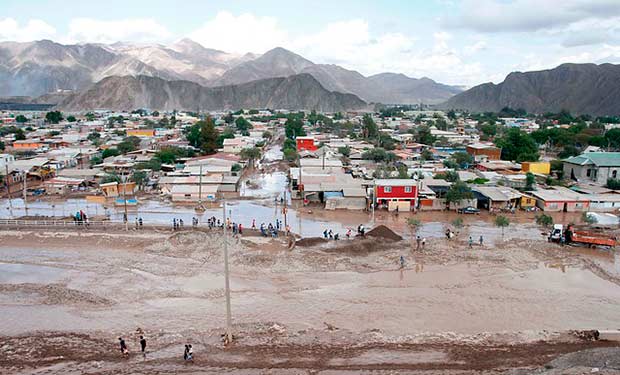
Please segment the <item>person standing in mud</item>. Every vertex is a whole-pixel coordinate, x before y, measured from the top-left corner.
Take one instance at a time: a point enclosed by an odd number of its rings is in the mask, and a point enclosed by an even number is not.
[[[416,250],[420,250],[421,246],[421,237],[418,235],[416,238]]]
[[[479,242],[480,246],[483,246],[483,237],[484,236],[480,235]]]
[[[120,350],[121,350],[122,355],[127,356],[129,355],[129,350],[128,352],[127,346],[124,339],[121,337],[119,337]]]
[[[140,336],[140,344],[142,355],[145,356],[146,354],[146,338],[145,340],[144,336]]]
[[[471,249],[473,245],[473,239],[470,235],[468,242],[469,248]]]
[[[401,255],[399,259],[400,267],[400,269],[404,269],[405,265],[405,259],[403,255]]]

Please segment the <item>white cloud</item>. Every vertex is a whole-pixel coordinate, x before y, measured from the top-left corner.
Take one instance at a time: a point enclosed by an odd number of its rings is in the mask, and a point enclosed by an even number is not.
[[[56,29],[42,20],[34,19],[29,20],[26,24],[22,26],[15,20],[11,18],[0,19],[0,40],[4,40],[22,42],[44,39],[50,39],[54,37],[56,33]]]
[[[620,1],[614,0],[515,0],[511,1],[495,0],[466,0],[461,3],[460,11],[456,16],[445,18],[443,22],[444,26],[470,29],[479,32],[525,32],[564,27],[585,19],[605,19],[615,17],[620,11]]]
[[[275,18],[269,17],[260,17],[247,13],[236,16],[228,12],[223,11],[218,13],[213,19],[208,21],[200,28],[189,34],[189,37],[207,47],[232,52],[243,53],[247,52],[262,53],[277,46],[285,45],[287,41],[287,33],[279,27]]]
[[[129,41],[141,43],[152,42],[162,42],[171,37],[171,33],[163,26],[153,19],[143,18],[103,21],[89,18],[75,18],[70,21],[69,27],[68,42],[112,43],[120,41]]]

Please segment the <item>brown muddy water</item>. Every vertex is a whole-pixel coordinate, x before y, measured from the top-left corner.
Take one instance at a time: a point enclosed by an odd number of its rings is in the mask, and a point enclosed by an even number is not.
[[[620,273],[618,255],[594,250],[562,248],[542,242],[519,243],[515,240],[502,240],[502,244],[469,250],[462,242],[431,241],[427,254],[411,255],[409,241],[396,243],[387,250],[362,255],[326,253],[319,249],[296,249],[292,251],[261,250],[267,240],[256,237],[256,245],[249,247],[238,241],[231,244],[232,308],[234,324],[251,324],[259,322],[277,322],[293,329],[323,329],[326,323],[355,332],[376,329],[391,335],[412,335],[430,332],[474,333],[582,329],[616,329],[620,307],[620,288],[615,281]],[[145,249],[115,250],[101,243],[83,248],[45,249],[10,247],[0,247],[0,332],[13,335],[39,330],[80,331],[104,330],[111,335],[138,327],[150,330],[180,331],[190,329],[207,330],[224,326],[224,300],[221,249],[221,238],[188,235],[185,241],[153,244]],[[398,270],[398,256],[406,256],[406,269]],[[524,236],[528,228],[519,228],[514,236]],[[542,253],[538,249],[551,245]]]

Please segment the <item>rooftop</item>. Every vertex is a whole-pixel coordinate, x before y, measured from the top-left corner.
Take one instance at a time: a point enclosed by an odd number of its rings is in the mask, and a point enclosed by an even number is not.
[[[620,152],[589,152],[584,154],[583,154],[569,158],[564,160],[564,162],[579,165],[584,165],[593,164],[599,167],[620,167]]]

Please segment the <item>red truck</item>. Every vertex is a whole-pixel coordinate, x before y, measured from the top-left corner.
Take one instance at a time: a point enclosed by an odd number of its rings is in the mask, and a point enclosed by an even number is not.
[[[571,243],[582,244],[590,247],[599,246],[612,248],[618,244],[617,238],[602,233],[589,230],[578,230],[570,225],[563,231],[563,224],[555,224],[553,230],[549,236],[548,241],[561,242],[563,238],[566,243]]]

